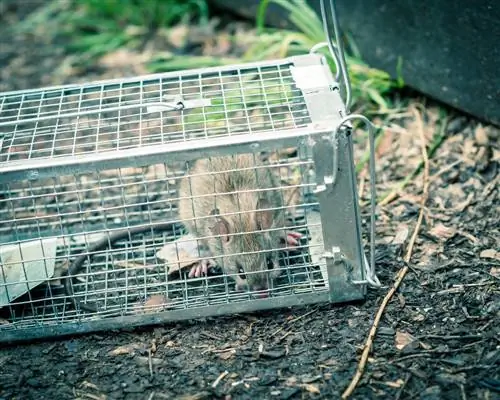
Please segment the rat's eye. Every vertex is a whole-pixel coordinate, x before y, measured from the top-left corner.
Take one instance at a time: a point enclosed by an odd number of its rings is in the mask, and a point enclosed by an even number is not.
[[[267,264],[267,268],[270,270],[274,268],[274,264],[273,260],[269,257],[266,260]]]
[[[236,266],[238,270],[239,277],[244,280],[246,279],[246,275],[245,275],[243,267],[240,265],[242,264],[236,263]]]

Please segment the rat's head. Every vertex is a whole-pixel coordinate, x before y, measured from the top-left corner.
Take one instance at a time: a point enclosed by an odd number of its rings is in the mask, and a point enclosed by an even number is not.
[[[214,235],[219,236],[220,241],[216,239],[218,254],[223,254],[224,270],[234,278],[240,290],[247,289],[254,291],[262,291],[272,288],[273,280],[280,275],[278,258],[280,239],[280,232],[272,229],[279,227],[279,215],[272,207],[270,202],[266,199],[259,199],[255,208],[255,212],[244,214],[224,217],[219,215],[219,210],[213,210],[214,219],[211,230]]]

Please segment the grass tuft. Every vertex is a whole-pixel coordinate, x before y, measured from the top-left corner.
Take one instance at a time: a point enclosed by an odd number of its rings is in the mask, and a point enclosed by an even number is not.
[[[145,42],[150,35],[160,28],[170,27],[180,22],[187,22],[194,21],[206,23],[208,19],[208,8],[205,0],[52,0],[33,13],[24,21],[15,28],[19,32],[26,33],[41,29],[47,37],[66,37],[69,43],[68,50],[82,55],[82,59],[91,60],[122,47],[136,47]]]

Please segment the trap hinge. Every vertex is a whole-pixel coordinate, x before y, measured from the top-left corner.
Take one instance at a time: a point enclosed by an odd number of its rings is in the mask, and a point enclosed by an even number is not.
[[[339,246],[334,246],[331,251],[326,251],[321,258],[323,258],[327,260],[327,268],[329,264],[328,260],[330,260],[332,267],[338,267],[339,265],[343,265],[346,275],[347,279],[347,283],[354,285],[369,285],[373,287],[380,287],[380,283],[378,279],[374,273],[371,269],[366,258],[364,261],[365,274],[367,275],[367,279],[363,280],[354,280],[352,274],[354,270],[354,264],[341,250]],[[328,270],[329,284],[338,284],[334,278],[335,274],[331,274]]]
[[[333,246],[331,251],[327,251],[323,254],[322,258],[327,259],[328,276],[330,288],[333,285],[338,285],[338,279],[335,278],[338,277],[338,273],[330,273],[332,267],[338,268],[339,266],[343,266],[345,273],[346,278],[346,283],[354,285],[365,285],[369,282],[365,280],[359,281],[353,279],[354,264],[341,250],[339,246]]]

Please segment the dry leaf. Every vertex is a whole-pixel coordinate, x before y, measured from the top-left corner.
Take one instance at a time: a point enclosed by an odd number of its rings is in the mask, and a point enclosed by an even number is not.
[[[173,268],[169,268],[169,273],[173,272],[175,269],[175,265],[178,269],[182,269],[191,265],[195,264],[197,260],[197,257],[193,257],[193,255],[183,249],[180,249],[178,253],[178,262],[176,262],[174,267]]]
[[[500,150],[496,149],[492,149],[493,152],[491,161],[493,162],[497,162],[500,161]]]
[[[445,188],[443,188],[444,196],[446,198],[450,198],[450,200],[462,201],[462,199],[466,199],[467,197],[463,189],[464,184],[462,183],[457,183],[455,184],[449,185]]]
[[[452,227],[447,227],[442,224],[436,224],[428,233],[435,237],[446,241],[447,240],[453,237],[456,233],[456,229]]]
[[[480,258],[487,258],[491,259],[500,260],[500,251],[498,251],[494,249],[487,249],[480,252]]]
[[[395,344],[397,349],[400,350],[412,343],[416,340],[413,336],[408,333],[399,331],[396,332]]]

